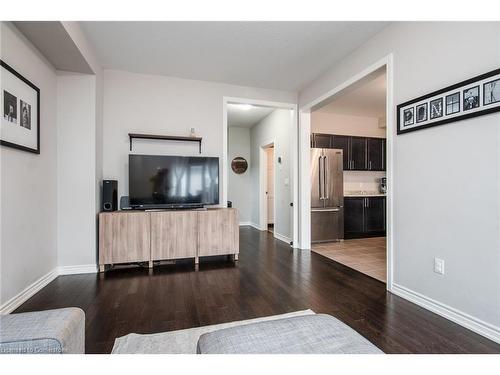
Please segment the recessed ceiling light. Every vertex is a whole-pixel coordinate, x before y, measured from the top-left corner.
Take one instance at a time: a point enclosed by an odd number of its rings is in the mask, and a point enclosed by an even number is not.
[[[253,106],[249,104],[236,104],[236,105],[239,109],[244,110],[246,111],[251,109],[252,107],[253,109]]]

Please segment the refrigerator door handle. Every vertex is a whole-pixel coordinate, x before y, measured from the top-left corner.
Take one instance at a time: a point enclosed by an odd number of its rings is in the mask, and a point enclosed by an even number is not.
[[[340,207],[335,207],[337,208],[321,208],[311,209],[311,212],[336,212],[340,211]]]
[[[318,172],[319,182],[318,186],[319,192],[319,198],[320,200],[324,199],[322,189],[322,178],[321,180],[322,173],[321,168],[322,162],[321,164],[322,158],[322,156],[319,156],[318,161]]]
[[[324,191],[325,199],[329,199],[329,160],[327,156],[324,156],[323,173],[324,171]]]

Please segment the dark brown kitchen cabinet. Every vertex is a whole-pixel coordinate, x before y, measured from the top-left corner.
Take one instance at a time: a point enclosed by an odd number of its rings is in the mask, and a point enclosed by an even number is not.
[[[344,197],[344,236],[346,239],[379,236],[385,236],[386,232],[386,198],[382,196],[380,197]]]
[[[349,236],[364,232],[364,207],[365,203],[364,198],[358,198],[344,197],[344,234],[345,238],[353,238]]]
[[[360,171],[367,170],[367,138],[361,137],[351,137],[350,140],[350,170],[356,170]]]
[[[367,233],[385,233],[386,227],[386,219],[385,221],[386,211],[385,207],[386,197],[367,197],[365,200],[366,207],[365,205],[364,226],[365,226],[364,231]]]
[[[342,149],[343,151],[343,169],[345,170],[349,170],[350,168],[350,163],[349,165],[350,157],[349,147],[350,145],[350,137],[348,136],[335,135],[333,136],[332,147],[335,149]]]
[[[368,170],[381,171],[385,170],[385,139],[379,138],[367,138]]]
[[[365,171],[369,170],[376,171],[386,171],[386,139],[381,138],[361,137],[316,133],[311,134],[311,147],[316,148],[334,148],[343,150],[343,170]]]
[[[332,148],[332,140],[333,136],[329,134],[325,134],[315,133],[312,136],[312,147],[315,148]]]

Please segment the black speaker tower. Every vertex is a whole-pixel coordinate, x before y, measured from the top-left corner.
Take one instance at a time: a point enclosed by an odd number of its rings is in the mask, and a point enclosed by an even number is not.
[[[102,193],[102,211],[116,211],[118,208],[118,200],[117,189],[118,181],[114,180],[103,180]]]

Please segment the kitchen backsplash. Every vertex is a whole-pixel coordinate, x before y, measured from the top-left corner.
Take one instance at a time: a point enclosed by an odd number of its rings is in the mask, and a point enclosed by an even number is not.
[[[357,192],[361,191],[370,192],[379,192],[380,178],[386,177],[386,172],[379,172],[357,171],[343,171],[344,183],[344,193],[345,195],[355,191]]]

